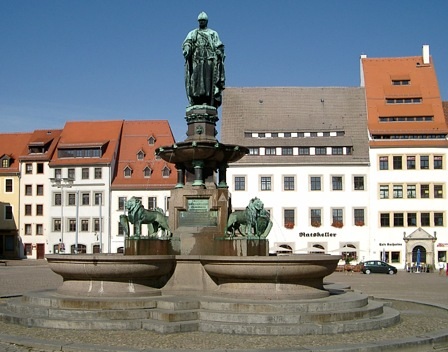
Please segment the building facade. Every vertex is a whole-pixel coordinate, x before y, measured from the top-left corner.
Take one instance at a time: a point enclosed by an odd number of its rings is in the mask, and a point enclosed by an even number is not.
[[[363,88],[227,88],[224,96],[222,126],[222,143],[241,144],[249,148],[250,154],[230,166],[227,179],[232,193],[232,204],[235,210],[244,208],[252,197],[260,198],[271,215],[274,226],[269,236],[271,251],[278,252],[280,247],[294,253],[323,252],[341,254],[349,260],[361,260],[369,250],[368,210],[369,198],[369,159],[365,92]]]

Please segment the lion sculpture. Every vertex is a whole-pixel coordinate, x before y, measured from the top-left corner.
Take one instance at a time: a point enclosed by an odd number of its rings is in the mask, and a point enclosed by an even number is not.
[[[226,231],[226,235],[232,239],[235,235],[235,230],[237,230],[240,234],[249,238],[253,236],[260,238],[264,238],[268,235],[272,225],[269,214],[264,208],[263,202],[260,199],[256,198],[251,199],[248,205],[244,211],[236,211],[230,214],[227,222]]]
[[[153,237],[157,236],[159,229],[165,232],[164,237],[171,237],[171,232],[168,223],[168,218],[163,214],[163,210],[159,208],[156,210],[148,210],[143,207],[140,199],[132,197],[126,202],[125,207],[128,213],[120,216],[120,223],[122,224],[126,236],[130,236],[129,226],[129,222],[134,225],[134,236],[140,237],[141,235],[142,224],[147,224],[148,228],[149,236]]]

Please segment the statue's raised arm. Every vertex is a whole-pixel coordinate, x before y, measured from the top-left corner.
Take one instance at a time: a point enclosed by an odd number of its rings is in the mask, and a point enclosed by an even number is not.
[[[185,60],[185,84],[187,96],[189,100],[190,106],[197,105],[208,105],[217,108],[221,105],[222,99],[222,92],[225,88],[224,53],[224,45],[220,40],[217,32],[207,27],[208,19],[206,12],[201,12],[198,17],[199,27],[189,32],[182,45],[182,49]]]

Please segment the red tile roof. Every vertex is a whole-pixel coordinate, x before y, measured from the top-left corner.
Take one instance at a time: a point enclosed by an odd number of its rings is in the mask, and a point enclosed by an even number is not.
[[[59,158],[57,152],[54,154],[50,163],[51,166],[88,165],[98,165],[102,164],[107,165],[111,164],[116,157],[121,131],[123,124],[123,120],[116,120],[112,121],[79,121],[67,122],[62,131],[57,148],[59,150],[65,148],[75,148],[98,147],[103,146],[101,157],[83,158]]]
[[[361,58],[364,75],[368,116],[368,125],[370,133],[378,135],[405,134],[448,134],[448,128],[443,111],[441,98],[433,62],[431,57],[429,64],[424,64],[421,56],[394,58]],[[403,141],[396,141],[400,146],[447,145],[445,141],[407,139]],[[380,122],[380,117],[425,117],[433,115],[433,121],[418,121],[412,122],[406,121]],[[403,104],[387,104],[385,99],[398,99],[401,98],[420,98],[422,103]],[[387,146],[394,142],[390,140],[375,140],[371,144]],[[410,85],[393,85],[392,80],[410,80]]]
[[[26,146],[32,134],[30,133],[10,133],[6,134],[0,134],[0,158],[3,158],[5,156],[9,157],[11,162],[8,168],[2,168],[0,163],[0,174],[13,174],[19,172],[19,158],[22,151]]]
[[[32,133],[26,146],[21,150],[20,160],[28,160],[49,161],[52,157],[56,147],[60,135],[63,130],[36,130]],[[38,153],[29,153],[29,146],[38,146],[42,147],[47,146],[46,152],[42,154]]]
[[[155,149],[162,146],[169,146],[174,144],[174,138],[170,127],[168,121],[162,120],[144,120],[140,121],[124,121],[116,171],[112,183],[112,189],[133,189],[137,188],[144,189],[170,189],[174,187],[177,177],[175,168],[173,164],[166,163],[164,160],[155,158]],[[162,170],[166,165],[171,171],[170,176],[166,178],[162,177]],[[144,170],[147,166],[153,171],[149,178],[144,178]],[[127,167],[132,170],[131,177],[124,177],[124,171]],[[137,155],[140,151],[144,153],[143,160],[138,160]],[[147,140],[152,137],[155,139],[154,145],[150,145]]]

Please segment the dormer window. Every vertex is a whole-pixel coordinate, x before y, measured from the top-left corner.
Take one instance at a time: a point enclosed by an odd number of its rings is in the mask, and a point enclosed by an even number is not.
[[[166,164],[162,170],[162,176],[165,178],[169,177],[171,172],[171,171],[168,166],[166,166]]]
[[[143,150],[140,150],[137,154],[137,160],[143,160],[145,156],[145,154]]]
[[[130,178],[132,174],[132,168],[130,166],[126,166],[124,169],[124,177],[126,178]]]
[[[148,145],[152,145],[150,146],[154,145],[156,140],[154,136],[150,136],[148,139]]]
[[[11,163],[11,158],[10,158],[7,156],[6,156],[2,158],[1,161],[2,168],[9,168]]]
[[[152,169],[151,168],[147,166],[148,167],[145,167],[143,171],[144,177],[145,178],[150,178],[152,173]]]

